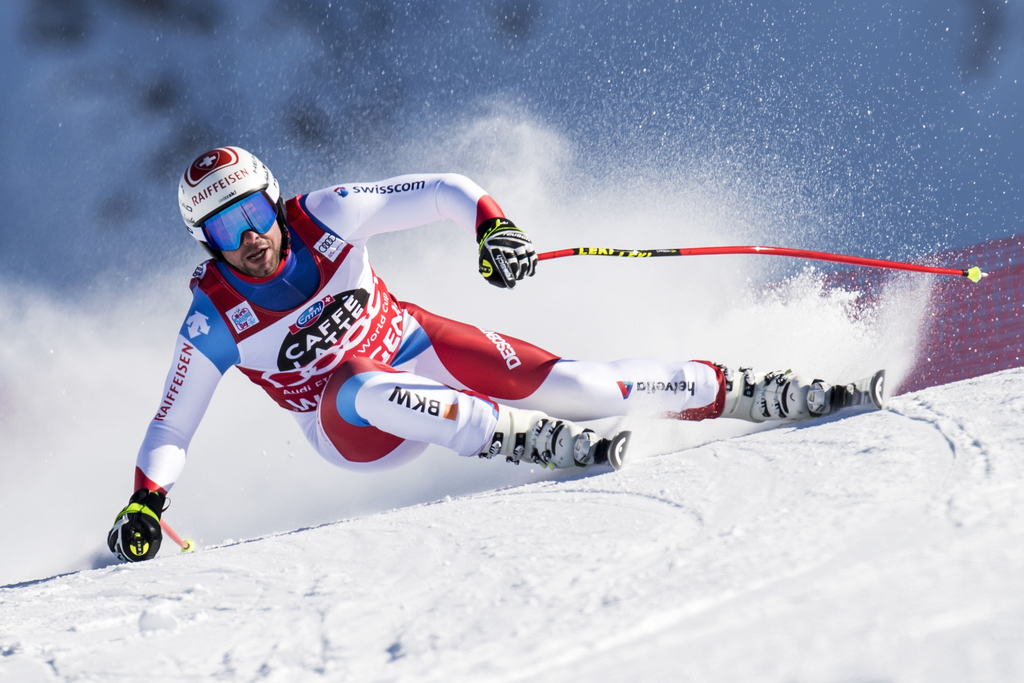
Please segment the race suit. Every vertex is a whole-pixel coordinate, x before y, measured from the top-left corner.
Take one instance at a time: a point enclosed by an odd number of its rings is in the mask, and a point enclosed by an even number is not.
[[[206,261],[192,276],[193,301],[178,334],[176,350],[159,407],[148,428],[137,459],[135,488],[168,491],[183,470],[187,448],[223,373],[234,365],[294,416],[311,445],[327,460],[345,468],[366,470],[396,466],[420,454],[428,444],[439,444],[467,457],[485,451],[497,424],[498,404],[543,411],[555,417],[577,421],[632,414],[688,419],[718,417],[724,408],[725,389],[721,371],[709,362],[697,361],[671,363],[637,359],[601,363],[565,360],[515,337],[438,317],[412,304],[398,301],[374,272],[367,257],[366,242],[373,235],[415,227],[448,218],[472,232],[486,218],[505,217],[495,201],[470,179],[454,174],[405,175],[378,182],[339,185],[296,197],[286,203],[290,247],[277,272],[264,279],[249,278],[219,261]]]

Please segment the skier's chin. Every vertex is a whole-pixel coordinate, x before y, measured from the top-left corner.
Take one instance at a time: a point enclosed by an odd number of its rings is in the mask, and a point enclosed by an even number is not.
[[[262,278],[273,274],[277,270],[278,264],[272,249],[269,246],[254,252],[241,260],[237,267],[246,275],[256,278]]]

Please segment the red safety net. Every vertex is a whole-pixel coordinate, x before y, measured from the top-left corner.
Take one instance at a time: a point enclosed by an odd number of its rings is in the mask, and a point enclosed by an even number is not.
[[[920,334],[914,367],[898,388],[900,394],[1024,365],[1024,255],[1024,234],[937,254],[926,260],[933,265],[964,267],[977,266],[989,275],[976,284],[962,277],[936,277],[932,279],[929,306]],[[859,303],[866,308],[872,306],[889,278],[898,276],[891,271],[854,269],[836,273],[828,278],[831,285],[847,287],[865,292]]]
[[[936,263],[978,266],[990,275],[975,284],[960,278],[937,278],[932,290],[931,307],[919,345],[915,367],[900,388],[900,394],[1024,365],[1024,309],[1024,235],[1018,235],[936,255]]]

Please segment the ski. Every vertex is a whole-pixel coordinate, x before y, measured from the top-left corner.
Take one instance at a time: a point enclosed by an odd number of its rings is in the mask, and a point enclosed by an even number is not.
[[[627,453],[628,446],[631,435],[631,431],[623,431],[616,434],[609,439],[601,439],[598,444],[594,459],[595,464],[609,463],[615,470],[620,470],[624,465]]]
[[[831,400],[831,412],[845,408],[870,404],[879,410],[885,407],[885,370],[881,369],[871,376],[852,383],[833,386]]]

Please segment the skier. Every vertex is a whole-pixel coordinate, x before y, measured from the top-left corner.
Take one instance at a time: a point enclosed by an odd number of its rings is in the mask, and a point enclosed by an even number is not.
[[[433,443],[465,456],[502,457],[517,464],[523,460],[554,469],[606,464],[621,467],[630,435],[626,431],[606,440],[575,422],[630,414],[689,420],[728,417],[752,421],[794,420],[823,415],[863,397],[859,384],[834,386],[795,373],[738,371],[706,361],[666,362],[634,359],[603,363],[566,360],[511,336],[446,319],[394,297],[370,266],[365,245],[372,235],[411,228],[447,218],[476,234],[479,272],[492,285],[510,289],[535,271],[537,258],[530,240],[477,184],[458,174],[405,175],[378,182],[337,185],[284,201],[276,178],[255,156],[237,147],[221,147],[202,154],[189,165],[179,183],[179,205],[187,230],[212,257],[192,273],[193,301],[178,334],[176,350],[160,402],[138,454],[133,495],[108,534],[108,547],[124,561],[148,560],[158,552],[162,536],[159,522],[166,496],[184,467],[187,448],[222,374],[234,365],[295,417],[310,443],[328,462],[360,471],[396,466],[413,458]],[[881,381],[871,387],[880,405]]]

